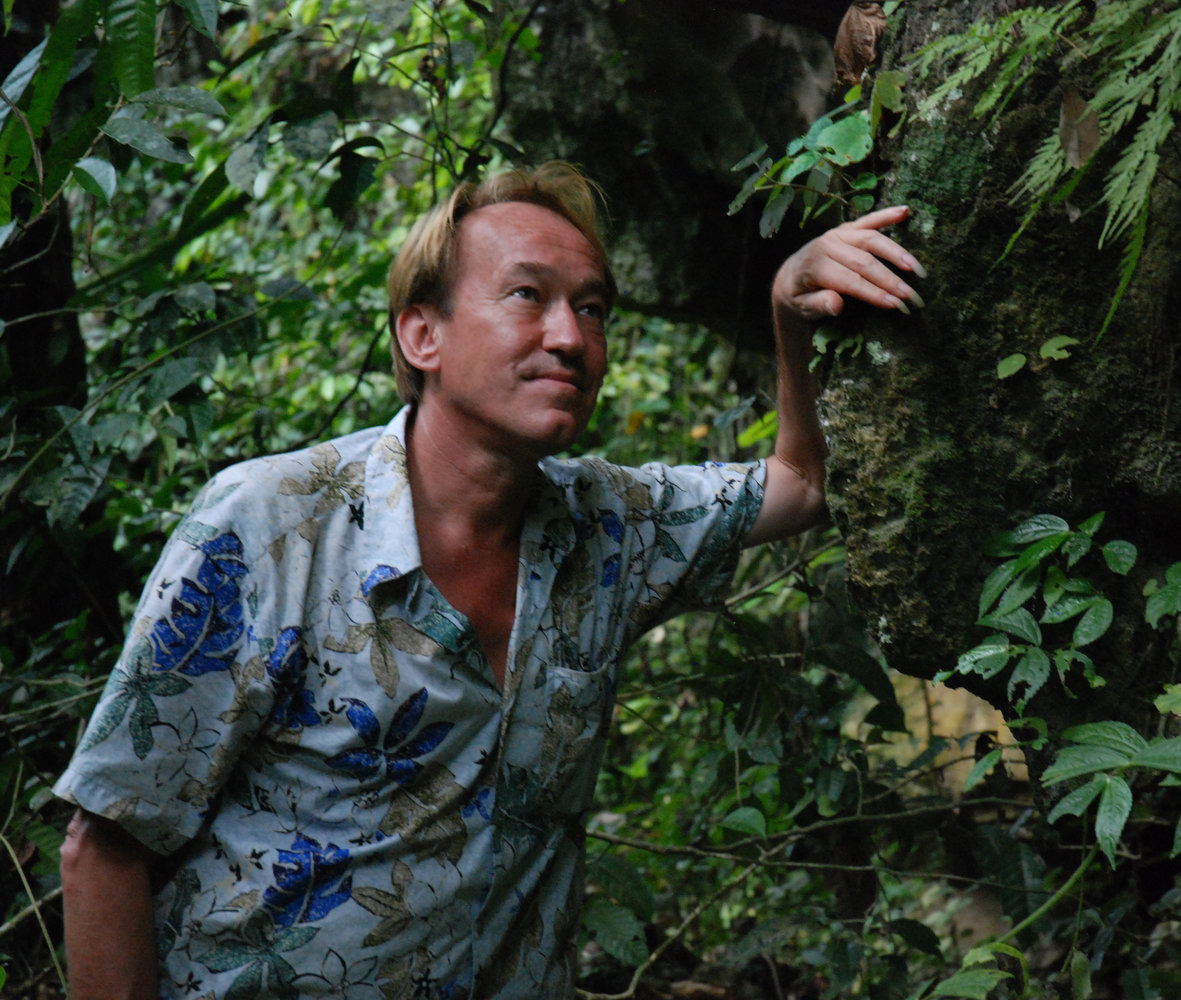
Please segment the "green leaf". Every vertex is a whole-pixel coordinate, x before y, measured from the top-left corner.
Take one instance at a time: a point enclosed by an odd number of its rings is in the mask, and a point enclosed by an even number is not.
[[[113,56],[116,76],[123,94],[136,95],[152,89],[154,83],[156,0],[103,0],[102,7],[106,32],[105,41]]]
[[[947,997],[964,998],[964,1000],[987,1000],[989,994],[998,984],[1011,977],[1011,974],[997,969],[974,968],[961,971],[936,986],[930,997]]]
[[[1016,560],[1011,560],[996,567],[989,575],[982,586],[978,609],[978,615],[982,616],[990,609],[1011,581],[1016,571]]]
[[[1005,636],[994,635],[978,646],[961,655],[957,661],[956,671],[962,673],[976,673],[986,678],[994,676],[1004,668],[1016,652]]]
[[[32,79],[39,66],[49,40],[47,37],[21,59],[0,85],[8,101],[0,101],[0,126],[4,123],[11,111],[11,106],[18,103],[28,84]]]
[[[1114,619],[1114,610],[1110,601],[1104,598],[1098,598],[1086,611],[1076,626],[1073,635],[1073,642],[1076,647],[1081,647],[1095,641],[1108,631]]]
[[[762,812],[756,808],[748,806],[736,809],[723,818],[720,825],[728,829],[753,836],[766,837],[766,820]]]
[[[161,132],[148,122],[117,113],[102,127],[102,131],[114,140],[127,145],[145,154],[164,161],[184,164],[193,163],[193,157],[185,150],[175,145]]]
[[[886,70],[877,73],[871,93],[870,106],[870,128],[872,136],[877,134],[884,109],[900,113],[904,108],[903,88],[906,81],[906,73],[896,70]]]
[[[116,171],[110,163],[97,157],[85,157],[74,164],[74,176],[82,188],[105,203],[109,203],[115,192],[117,183]]]
[[[1154,706],[1162,715],[1167,714],[1181,715],[1181,684],[1166,684],[1164,692],[1154,700]]]
[[[1158,739],[1151,741],[1148,747],[1134,755],[1130,762],[1134,766],[1151,768],[1181,775],[1181,736],[1167,739]]]
[[[1010,377],[1018,372],[1025,366],[1027,359],[1025,355],[1019,352],[1005,357],[999,361],[996,366],[996,374],[999,381]]]
[[[737,435],[736,441],[740,447],[746,448],[752,446],[760,441],[773,437],[778,431],[778,415],[776,411],[771,411],[749,426]]]
[[[1062,335],[1051,338],[1042,344],[1039,350],[1041,358],[1049,360],[1063,360],[1071,357],[1070,352],[1066,348],[1081,343],[1077,338]]]
[[[609,851],[600,853],[591,859],[588,870],[589,879],[615,901],[631,910],[640,920],[651,920],[655,912],[655,898],[650,884],[637,867],[621,855]]]
[[[601,946],[612,956],[629,965],[640,965],[648,956],[649,950],[643,936],[643,926],[632,911],[627,908],[600,898],[594,898],[584,908],[582,919],[583,925],[594,935]]]
[[[760,217],[759,228],[760,235],[764,238],[769,238],[779,230],[784,217],[794,198],[794,189],[788,186],[779,188],[769,200]]]
[[[211,94],[204,90],[196,87],[184,86],[152,89],[145,91],[131,98],[132,103],[141,103],[158,107],[170,107],[185,111],[199,113],[217,117],[228,117],[227,111]]]
[[[768,148],[766,144],[763,144],[743,158],[730,168],[732,172],[736,172],[748,169],[761,161],[766,153]]]
[[[1065,520],[1055,515],[1042,514],[1031,517],[1024,521],[1013,530],[1013,539],[1015,543],[1022,545],[1062,533],[1069,533],[1069,526]]]
[[[926,925],[919,921],[906,918],[900,918],[890,922],[888,928],[891,933],[899,935],[908,945],[938,958],[943,958],[938,935]]]
[[[1125,575],[1132,569],[1137,559],[1138,553],[1136,546],[1130,542],[1119,540],[1114,540],[1102,547],[1102,553],[1109,569],[1118,574]]]
[[[835,163],[845,165],[861,161],[869,155],[873,147],[872,136],[868,119],[860,114],[852,114],[831,123],[816,136],[816,148],[828,152]]]
[[[231,152],[225,164],[225,176],[230,184],[249,195],[253,195],[255,182],[262,168],[267,145],[267,129],[264,125]]]
[[[1081,614],[1101,599],[1094,595],[1084,595],[1067,593],[1059,601],[1047,608],[1040,619],[1043,624],[1059,624]]]
[[[963,787],[963,794],[967,793],[982,781],[1001,759],[1002,753],[1001,748],[994,748],[977,761],[966,778]]]
[[[330,209],[337,220],[343,221],[356,205],[362,194],[373,181],[376,170],[376,160],[349,151],[340,157],[340,175],[330,187],[325,197],[325,205]]]
[[[761,161],[756,171],[747,177],[738,193],[731,202],[727,210],[728,215],[737,214],[754,193],[765,172],[771,165],[771,159]]]
[[[1181,582],[1172,582],[1148,597],[1145,612],[1145,621],[1155,629],[1163,616],[1181,613]]]
[[[1107,786],[1106,776],[1097,774],[1090,782],[1070,792],[1059,801],[1047,816],[1047,822],[1053,825],[1060,817],[1071,815],[1080,817],[1088,807],[1103,791]]]
[[[217,24],[217,0],[174,0],[184,13],[190,24],[200,33],[211,39],[215,39]]]
[[[1088,745],[1086,746],[1069,746],[1060,751],[1054,763],[1047,768],[1043,775],[1043,784],[1050,785],[1065,780],[1101,771],[1107,771],[1127,766],[1131,761],[1130,755],[1109,747]]]
[[[1115,855],[1119,840],[1131,811],[1133,802],[1132,792],[1126,781],[1118,775],[1108,775],[1105,788],[1100,799],[1095,824],[1096,837],[1101,848],[1112,866],[1115,867]]]
[[[1131,756],[1146,749],[1149,744],[1145,738],[1128,724],[1112,720],[1085,724],[1068,728],[1062,734],[1063,739],[1073,743],[1107,747]]]
[[[1051,665],[1048,655],[1040,648],[1035,647],[1027,650],[1014,667],[1008,686],[1008,696],[1015,704],[1020,712],[1025,705],[1045,684],[1051,674]],[[1018,687],[1025,684],[1026,690],[1018,696]]]
[[[1041,630],[1030,612],[1024,608],[1018,608],[1006,614],[983,615],[975,624],[995,629],[999,629],[1036,646],[1041,644],[1042,640]]]

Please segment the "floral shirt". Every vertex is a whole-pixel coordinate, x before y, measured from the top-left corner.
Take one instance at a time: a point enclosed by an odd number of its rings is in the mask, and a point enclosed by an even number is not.
[[[130,637],[57,793],[114,821],[167,859],[168,877],[156,897],[162,997],[563,998],[573,995],[573,949],[583,881],[584,824],[605,742],[620,657],[636,636],[677,612],[720,600],[761,500],[763,465],[620,468],[595,459],[543,461],[521,539],[515,618],[502,692],[466,618],[450,606],[422,571],[405,470],[405,409],[391,423],[297,453],[245,462],[215,476],[171,538],[141,600]]]

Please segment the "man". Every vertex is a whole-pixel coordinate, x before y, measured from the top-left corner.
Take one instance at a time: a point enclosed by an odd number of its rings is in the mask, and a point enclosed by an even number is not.
[[[811,399],[807,318],[839,312],[845,294],[894,309],[915,292],[881,261],[914,272],[918,263],[878,230],[905,218],[906,209],[886,209],[829,232],[790,258],[773,283],[780,425],[774,456],[763,464],[621,469],[597,460],[554,460],[586,427],[607,365],[604,326],[616,289],[596,230],[594,190],[571,167],[551,164],[465,186],[417,225],[390,270],[391,314],[399,389],[408,404],[390,424],[294,454],[250,461],[215,476],[175,532],[144,594],[128,644],[58,792],[79,807],[62,852],[67,954],[74,997],[570,997],[585,830],[621,658],[629,643],[663,618],[720,600],[742,546],[800,531],[822,518],[825,447]]]

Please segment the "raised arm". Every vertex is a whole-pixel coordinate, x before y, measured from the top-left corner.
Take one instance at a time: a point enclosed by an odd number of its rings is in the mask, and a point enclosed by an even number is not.
[[[900,206],[877,210],[857,220],[835,227],[796,251],[781,267],[771,288],[777,356],[777,387],[778,431],[773,455],[769,458],[764,503],[744,543],[750,545],[791,536],[819,522],[824,516],[824,463],[828,451],[815,409],[815,387],[808,368],[812,356],[811,321],[841,313],[847,295],[881,308],[908,311],[908,304],[923,305],[918,293],[882,262],[886,261],[899,270],[924,276],[918,261],[880,230],[905,220],[909,208]]]
[[[155,856],[112,822],[79,809],[71,821],[61,853],[67,969],[71,1000],[154,1000],[158,995],[159,978],[150,872]]]

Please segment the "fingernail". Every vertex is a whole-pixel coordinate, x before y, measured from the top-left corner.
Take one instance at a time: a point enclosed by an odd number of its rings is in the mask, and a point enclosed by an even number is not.
[[[909,302],[917,308],[921,309],[925,307],[925,302],[919,293],[912,291],[910,295],[907,297]]]
[[[905,315],[910,315],[910,310],[904,301],[898,300],[895,306],[896,309],[901,312]]]
[[[920,278],[927,278],[927,272],[920,262],[912,256],[907,256],[906,263],[910,270]]]

